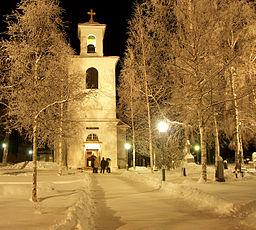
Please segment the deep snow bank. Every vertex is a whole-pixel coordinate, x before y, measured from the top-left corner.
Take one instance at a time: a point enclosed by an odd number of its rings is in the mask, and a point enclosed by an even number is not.
[[[178,198],[182,198],[189,201],[194,203],[199,207],[204,208],[208,208],[219,214],[228,214],[232,212],[233,210],[233,205],[232,203],[219,198],[215,196],[202,191],[199,189],[191,187],[189,184],[183,184],[163,183],[162,187],[162,191],[163,190],[169,193],[170,195],[175,196]]]
[[[79,230],[90,229],[94,229],[94,220],[93,218],[95,210],[94,207],[94,202],[91,196],[90,187],[91,189],[91,179],[89,175],[85,173],[85,176],[83,184],[83,189],[81,190],[80,197],[76,204],[68,209],[66,218],[64,220],[57,224],[51,227],[50,230],[67,230],[74,229]]]
[[[244,209],[248,210],[248,205],[250,206],[250,215],[254,216],[256,208],[256,202],[251,204],[241,205],[233,203],[229,201],[222,199],[217,196],[213,194],[208,193],[197,188],[193,185],[200,182],[192,176],[200,177],[200,168],[196,165],[189,169],[191,177],[184,177],[180,176],[180,169],[176,171],[172,171],[170,177],[168,174],[166,178],[170,178],[168,182],[161,182],[161,172],[151,173],[150,169],[144,168],[136,168],[135,172],[133,169],[126,171],[121,175],[131,180],[137,181],[141,183],[144,183],[155,188],[159,188],[172,196],[184,199],[197,205],[198,207],[205,208],[212,210],[217,214],[232,215],[236,213],[245,213]],[[227,177],[235,176],[229,173],[228,173]],[[213,173],[213,169],[209,169],[209,172]],[[246,214],[249,215],[249,213]]]
[[[33,162],[31,161],[24,161],[26,162],[22,162],[15,164],[8,164],[7,166],[1,167],[1,170],[5,170],[12,169],[12,170],[16,169],[20,170],[21,169],[33,169]],[[40,169],[58,169],[58,164],[54,162],[47,162],[41,161],[37,161],[37,168]]]

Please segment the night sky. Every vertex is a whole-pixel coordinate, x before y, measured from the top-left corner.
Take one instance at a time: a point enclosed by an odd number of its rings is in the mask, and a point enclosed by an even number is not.
[[[104,56],[122,56],[125,48],[126,35],[127,29],[127,20],[131,17],[132,11],[132,6],[135,0],[93,0],[89,1],[83,0],[60,0],[60,5],[65,11],[64,15],[64,20],[67,24],[67,30],[69,42],[78,55],[79,51],[79,41],[77,37],[77,24],[79,23],[88,22],[90,17],[87,13],[92,9],[96,12],[96,16],[94,16],[94,21],[107,25],[104,41]],[[8,0],[1,7],[0,11],[1,23],[0,22],[1,32],[6,31],[6,24],[2,21],[5,19],[4,15],[9,14],[15,9],[17,4],[21,0]]]

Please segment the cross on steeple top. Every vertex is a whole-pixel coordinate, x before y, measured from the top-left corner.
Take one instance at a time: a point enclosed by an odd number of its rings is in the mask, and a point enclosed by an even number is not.
[[[94,22],[93,17],[93,16],[97,14],[94,12],[93,13],[93,9],[91,9],[89,13],[88,11],[87,14],[91,16],[90,17],[89,23],[93,23]]]

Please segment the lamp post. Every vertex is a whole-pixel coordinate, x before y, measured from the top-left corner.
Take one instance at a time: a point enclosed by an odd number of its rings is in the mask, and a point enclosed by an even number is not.
[[[8,151],[7,144],[5,143],[2,144],[3,150],[3,159],[2,160],[3,166],[6,166],[7,164],[7,159]]]
[[[197,154],[197,162],[199,165],[199,154],[200,146],[198,144],[194,146],[194,148]]]
[[[29,150],[28,153],[29,154],[31,159],[32,159],[32,157],[33,151],[31,150]]]
[[[127,171],[129,167],[128,159],[129,160],[128,156],[129,150],[131,147],[132,146],[128,143],[125,144],[125,148],[127,151],[127,158],[126,167]]]
[[[158,123],[158,130],[161,136],[162,140],[162,150],[161,148],[162,152],[162,181],[165,181],[165,166],[164,151],[164,141],[163,137],[162,137],[164,133],[168,130],[168,124],[166,122],[162,121]]]

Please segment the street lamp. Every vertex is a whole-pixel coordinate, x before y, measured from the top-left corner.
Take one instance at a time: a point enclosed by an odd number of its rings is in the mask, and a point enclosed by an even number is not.
[[[164,141],[162,136],[162,181],[165,181],[165,166],[164,151]],[[169,127],[167,123],[163,121],[162,121],[158,123],[158,129],[159,133],[163,135],[168,129],[168,127]]]
[[[33,151],[31,150],[29,150],[28,153],[31,157],[32,158]]]
[[[196,144],[194,147],[195,150],[197,154],[197,162],[199,165],[199,155],[200,145]]]
[[[129,158],[128,160],[128,154],[129,150],[131,147],[132,146],[128,143],[125,144],[125,148],[127,151],[127,157],[126,168],[128,171],[128,162]]]
[[[5,143],[2,144],[3,150],[3,157],[2,162],[5,167],[7,164],[7,159],[8,151],[7,144]]]
[[[198,145],[197,145],[193,148],[197,151],[199,151],[200,150],[200,146]]]

